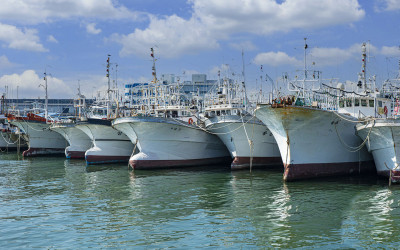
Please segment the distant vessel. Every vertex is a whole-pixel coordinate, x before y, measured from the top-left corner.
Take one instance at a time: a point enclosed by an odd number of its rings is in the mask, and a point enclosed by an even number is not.
[[[307,178],[370,172],[375,171],[371,156],[363,146],[363,142],[355,134],[355,126],[359,116],[373,112],[375,103],[369,103],[364,97],[369,96],[365,87],[365,74],[361,74],[363,85],[357,85],[355,90],[347,91],[341,83],[334,87],[322,82],[317,71],[308,71],[305,67],[303,80],[296,79],[288,82],[289,90],[296,92],[295,96],[291,96],[275,100],[274,104],[257,104],[256,116],[265,123],[273,134],[278,144],[284,166],[284,180],[295,180]],[[340,108],[340,101],[344,106]],[[305,44],[305,51],[308,45]]]
[[[81,130],[77,128],[75,123],[54,123],[50,128],[51,130],[56,132],[63,136],[68,142],[69,146],[65,148],[65,152],[66,158],[77,159],[84,159],[86,151],[92,146],[92,142],[90,138]]]
[[[246,111],[248,103],[245,95],[244,86],[243,89],[227,80],[225,80],[218,90],[217,98],[208,98],[208,105],[206,105],[204,114],[205,124],[208,131],[217,135],[224,143],[233,158],[231,165],[231,169],[242,169],[257,166],[265,166],[282,164],[279,149],[275,140],[272,134],[266,126],[256,117]],[[239,96],[241,94],[244,96]]]
[[[2,151],[17,150],[23,148],[25,149],[27,146],[26,142],[22,133],[20,133],[19,129],[16,127],[10,125],[7,121],[7,117],[3,115],[0,115],[0,150]]]
[[[400,141],[400,103],[399,98],[400,72],[397,79],[389,80],[384,83],[384,92],[382,98],[374,98],[378,104],[377,112],[365,118],[363,123],[357,124],[356,128],[357,134],[361,139],[366,141],[366,145],[369,151],[372,153],[378,175],[379,175],[389,178],[391,183],[400,183],[400,170],[399,166],[400,160],[400,153],[399,149]],[[385,93],[385,87],[390,89]],[[393,100],[386,98],[384,97],[391,97]]]
[[[180,99],[180,95],[173,86],[159,84],[156,76],[154,52],[151,48],[151,55],[153,59],[153,73],[154,81],[145,88],[144,101],[139,113],[131,117],[116,118],[113,122],[113,126],[128,135],[132,142],[136,142],[140,152],[136,154],[132,155],[129,162],[133,169],[169,168],[176,167],[218,164],[230,157],[225,147],[219,138],[196,125],[197,119],[196,114],[198,105],[191,105]]]
[[[63,136],[68,142],[69,146],[65,148],[65,152],[66,158],[70,159],[84,159],[86,151],[92,146],[92,141],[87,134],[86,134],[81,130],[76,127],[76,120],[85,119],[86,115],[83,113],[86,108],[86,100],[85,96],[80,93],[80,85],[78,89],[78,94],[76,99],[74,99],[74,108],[78,110],[77,117],[72,117],[72,119],[65,119],[53,124],[50,128],[51,130],[56,132]]]
[[[28,112],[25,116],[10,114],[8,116],[8,121],[13,125],[17,127],[25,133],[28,145],[28,149],[23,152],[23,156],[27,157],[30,156],[34,156],[52,154],[62,154],[66,146],[68,146],[68,142],[59,134],[49,129],[51,123],[58,119],[57,115],[53,116],[49,116],[48,112],[48,108],[47,81],[47,75],[45,71],[44,75],[45,85],[43,86],[45,89],[45,97],[46,99],[44,113],[38,113],[38,109],[34,109]]]

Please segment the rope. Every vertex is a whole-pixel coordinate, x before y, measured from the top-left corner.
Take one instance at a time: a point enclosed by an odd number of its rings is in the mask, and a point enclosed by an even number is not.
[[[335,129],[335,130],[340,141],[342,145],[344,145],[347,151],[348,150],[350,152],[356,152],[362,149],[362,148],[366,143],[369,139],[369,137],[373,127],[375,126],[375,119],[374,122],[369,131],[366,138],[365,139],[359,146],[355,147],[350,146],[345,143],[340,136],[337,129],[336,123],[334,123]]]
[[[376,118],[372,118],[365,120],[354,120],[348,119],[338,114],[340,113],[337,112],[332,112],[341,119],[345,120],[349,122],[356,123],[363,123],[367,121],[367,122],[373,120],[377,119]]]
[[[250,173],[252,170],[253,154],[254,149],[254,145],[253,141],[254,137],[254,129],[255,123],[253,123],[252,133],[252,137],[250,151]]]
[[[1,132],[2,137],[7,144],[14,144],[16,143],[14,142],[7,141],[7,140],[4,136],[3,132]],[[9,139],[11,140],[10,137]],[[7,145],[7,146],[8,146],[9,145]]]
[[[208,131],[211,133],[216,135],[220,135],[229,134],[241,128],[242,127],[243,127],[248,123],[255,118],[255,116],[254,114],[251,118],[244,123],[235,129],[227,132],[225,133],[219,133]],[[229,126],[232,125],[233,122],[229,122],[226,126]],[[224,126],[222,126],[222,127],[226,127]]]
[[[138,138],[136,138],[136,140],[134,148],[130,157],[131,158],[134,156],[138,141]],[[129,162],[128,161],[128,170],[130,166]]]
[[[29,124],[23,117],[22,120],[23,121],[27,124],[28,127],[35,131],[41,132],[47,129],[49,129],[49,127],[47,128],[43,128],[45,129],[39,130],[34,128],[30,125]]]
[[[250,174],[252,171],[252,153],[253,141],[249,139],[246,128],[244,124],[243,117],[244,116],[240,115],[242,122],[246,137],[248,141],[250,149]],[[253,124],[254,126],[254,123]]]
[[[219,128],[210,128],[206,130],[211,130],[223,128],[230,125],[228,122],[226,125],[218,127]],[[240,117],[239,119],[231,121],[232,122],[241,122],[241,121]]]

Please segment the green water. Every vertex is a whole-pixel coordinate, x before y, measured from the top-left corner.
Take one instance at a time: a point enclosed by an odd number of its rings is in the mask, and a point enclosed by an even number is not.
[[[178,248],[183,249],[206,248],[216,249],[225,248],[304,248],[354,249],[369,248],[398,248],[400,241],[399,231],[400,217],[400,186],[388,187],[386,180],[371,178],[339,178],[288,183],[283,183],[281,170],[256,170],[251,174],[247,171],[232,172],[226,168],[147,171],[130,171],[126,164],[86,167],[84,161],[56,158],[35,158],[20,161],[14,154],[2,154],[0,158],[0,249],[39,248],[44,249],[113,248],[121,249],[134,248]]]

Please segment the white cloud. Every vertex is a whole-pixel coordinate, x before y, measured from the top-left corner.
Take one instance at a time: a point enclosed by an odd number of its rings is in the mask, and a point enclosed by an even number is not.
[[[148,28],[144,30],[136,29],[133,33],[126,35],[114,35],[111,39],[124,45],[120,53],[121,57],[132,54],[139,55],[144,57],[149,55],[150,46],[151,47],[157,46],[156,53],[159,56],[163,56],[171,58],[183,54],[193,54],[201,50],[218,48],[218,44],[215,38],[212,37],[209,30],[205,29],[205,27],[195,19],[192,19],[188,21],[175,15],[163,19],[159,19],[153,16],[150,17],[150,24]]]
[[[350,24],[359,20],[365,16],[365,12],[360,6],[356,0],[287,0],[281,3],[274,0],[189,0],[193,7],[193,15],[187,20],[175,15],[160,18],[150,15],[150,25],[145,29],[137,29],[127,35],[113,35],[112,40],[122,44],[121,56],[133,54],[143,56],[147,55],[148,48],[157,45],[159,49],[159,54],[169,57],[177,57],[183,54],[198,53],[203,50],[219,48],[218,40],[228,39],[232,34],[241,33],[250,33],[266,35],[276,32],[287,32],[294,29],[313,29],[337,25]]]
[[[336,65],[342,63],[347,60],[353,57],[354,55],[351,49],[329,48],[312,48],[310,54],[310,59],[318,66],[316,67],[321,66]],[[357,53],[361,54],[361,47],[360,46]]]
[[[348,60],[353,59],[359,59],[361,64],[362,43],[356,43],[347,48],[342,49],[340,48],[318,48],[318,47],[310,49],[307,53],[307,59],[308,65],[314,64],[318,67],[334,65],[338,65],[343,63]],[[274,66],[284,65],[288,65],[299,66],[303,64],[304,58],[298,59],[290,56],[283,52],[268,52],[258,54],[253,60],[256,65],[264,64]],[[398,47],[388,47],[384,46],[381,50],[377,48],[371,44],[366,45],[367,54],[372,56],[380,54],[386,55],[390,55],[395,56],[400,54]]]
[[[3,56],[0,56],[0,69],[13,67],[14,65],[15,64],[11,63],[5,55],[1,55]]]
[[[5,24],[0,23],[0,41],[1,41],[7,44],[9,48],[21,50],[33,51],[44,52],[48,50],[43,47],[43,45],[39,43],[40,39],[37,35],[37,29],[29,29],[19,30],[16,26]]]
[[[383,46],[381,50],[381,54],[385,56],[391,56],[393,57],[400,56],[400,47],[398,46],[394,46],[390,47],[386,46]]]
[[[217,77],[218,73],[221,77],[227,76],[231,76],[232,72],[231,73],[231,68],[229,64],[221,64],[220,66],[216,66],[211,69],[209,73],[209,75],[216,75]]]
[[[60,0],[56,1],[52,0],[21,0],[17,1],[13,0],[2,0],[0,7],[0,20],[12,21],[24,24],[35,24],[49,22],[59,19],[70,19],[78,17],[88,18],[109,19],[137,18],[138,13],[134,13],[128,10],[126,7],[116,4],[116,1],[108,0]]]
[[[382,11],[396,11],[400,10],[400,0],[376,0],[375,7],[375,11],[381,12]]]
[[[193,0],[195,14],[205,23],[207,27],[224,32],[249,32],[259,34],[269,34],[276,31],[288,31],[297,28],[318,28],[341,24],[348,24],[359,20],[364,17],[365,13],[360,7],[357,0],[289,0],[279,3],[274,0],[246,0],[242,1],[222,0],[217,1],[213,0]]]
[[[97,25],[94,23],[90,23],[86,25],[86,31],[91,34],[97,34],[101,33],[102,30],[101,29],[97,29],[95,26]]]
[[[273,52],[261,53],[257,55],[256,56],[253,60],[254,63],[258,65],[266,65],[275,66],[288,65],[292,65],[297,66],[302,64],[302,61],[290,56],[283,52],[278,51],[280,52]]]
[[[234,49],[238,50],[251,51],[255,50],[258,48],[250,41],[242,41],[244,42],[234,43],[230,43],[229,46]]]
[[[54,43],[58,43],[58,41],[53,35],[49,35],[47,38],[47,41],[50,42]]]
[[[35,98],[42,97],[44,98],[45,94],[44,89],[38,85],[44,84],[43,77],[38,75],[34,70],[26,70],[21,74],[3,75],[0,79],[0,85],[4,86],[7,85],[11,89],[16,90],[18,85],[19,97],[28,98]],[[49,98],[69,98],[73,96],[73,92],[70,87],[61,80],[54,77],[48,76],[48,90]]]

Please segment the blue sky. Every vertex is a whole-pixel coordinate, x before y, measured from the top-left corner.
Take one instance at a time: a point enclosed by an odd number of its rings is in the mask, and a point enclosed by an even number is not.
[[[42,83],[45,70],[51,75],[48,79],[50,98],[73,98],[77,91],[79,80],[83,94],[90,97],[99,89],[105,89],[107,82],[105,77],[107,54],[111,55],[114,70],[112,75],[120,87],[127,82],[143,82],[151,79],[151,67],[150,48],[155,47],[158,74],[175,74],[183,80],[190,79],[191,73],[206,73],[209,79],[216,79],[218,70],[225,76],[240,75],[242,70],[241,50],[245,53],[246,81],[250,89],[260,88],[260,81],[267,90],[269,82],[261,81],[259,76],[267,74],[275,80],[285,72],[293,77],[298,69],[302,69],[304,37],[308,39],[307,60],[310,68],[321,70],[324,78],[336,77],[342,81],[357,80],[357,74],[361,69],[361,43],[368,42],[370,56],[367,68],[368,75],[376,75],[378,84],[386,79],[395,77],[399,72],[400,18],[400,0],[215,0],[3,0],[0,9],[0,88],[3,93],[8,85],[8,96],[16,99],[17,85],[19,98],[44,98],[44,90],[38,85]]]

